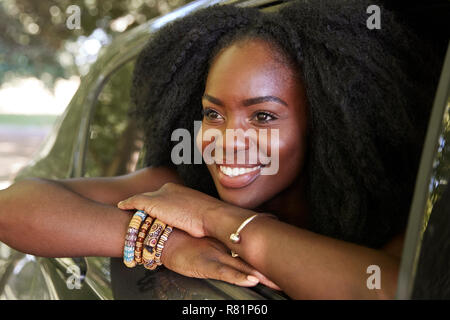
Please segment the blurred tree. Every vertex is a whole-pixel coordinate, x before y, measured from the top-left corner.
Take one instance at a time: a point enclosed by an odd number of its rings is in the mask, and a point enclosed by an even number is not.
[[[448,180],[450,176],[450,97],[449,95],[443,118],[441,134],[439,138],[439,143],[434,161],[429,188],[430,195],[427,200],[427,206],[423,224],[422,233],[426,230],[428,221],[434,206],[441,198],[448,184]]]
[[[80,54],[80,46],[97,30],[97,35],[103,35],[102,45],[106,44],[116,35],[145,22],[152,18],[168,12],[190,1],[191,0],[134,0],[128,1],[96,0],[0,0],[0,84],[11,76],[24,75],[40,77],[50,87],[56,77],[67,77],[83,73],[78,66],[86,61],[77,61],[76,57]],[[71,4],[80,7],[81,19],[81,28],[72,30],[67,27],[66,22],[71,13],[66,10]]]
[[[119,68],[110,78],[98,96],[94,114],[91,120],[90,127],[90,134],[85,161],[85,170],[84,175],[88,177],[103,176],[113,176],[125,174],[134,170],[137,161],[134,157],[138,155],[143,145],[142,137],[142,133],[137,130],[134,119],[129,116],[129,109],[131,104],[129,90],[129,85],[131,82],[135,61],[132,60]]]

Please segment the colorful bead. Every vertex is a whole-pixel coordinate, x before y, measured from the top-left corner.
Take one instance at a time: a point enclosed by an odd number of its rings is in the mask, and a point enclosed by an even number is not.
[[[144,241],[147,234],[148,230],[152,224],[153,220],[153,218],[149,216],[147,216],[141,226],[138,233],[135,246],[135,250],[134,254],[135,260],[137,264],[142,264],[143,244]]]
[[[157,219],[155,219],[149,231],[149,232],[144,241],[144,246],[142,258],[142,262],[145,268],[151,270],[156,269],[157,265],[154,260],[155,254],[156,253],[155,248],[161,234],[166,226],[165,223]]]
[[[145,237],[144,245],[154,248],[158,242],[159,238],[163,231],[166,226],[166,224],[160,220],[156,219],[151,227],[149,232],[146,238]]]
[[[173,230],[174,229],[170,226],[167,226],[164,231],[160,238],[156,247],[155,254],[155,261],[158,266],[162,265],[161,258],[163,249],[166,241],[167,241],[170,234]]]
[[[146,219],[147,215],[144,211],[137,211],[133,216],[129,224],[125,238],[124,249],[123,260],[125,265],[130,268],[135,267],[137,263],[134,259],[134,254],[138,231],[144,219]]]

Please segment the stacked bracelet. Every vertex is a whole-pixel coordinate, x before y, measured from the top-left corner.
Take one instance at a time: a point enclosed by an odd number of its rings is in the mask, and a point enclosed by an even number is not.
[[[154,260],[155,254],[156,253],[155,248],[158,242],[159,238],[163,232],[166,226],[165,223],[157,219],[155,219],[147,236],[144,241],[143,262],[145,268],[152,270],[154,270],[157,266]]]
[[[126,266],[132,268],[137,264],[134,258],[135,245],[137,239],[138,231],[142,222],[146,218],[147,214],[142,211],[137,211],[133,216],[129,224],[127,232],[125,239],[124,251],[124,255],[123,259]]]
[[[159,240],[156,247],[155,256],[155,262],[157,265],[158,266],[162,265],[161,259],[162,251],[167,240],[170,234],[173,230],[173,228],[169,226],[167,226],[164,231]]]
[[[142,264],[143,244],[144,241],[148,231],[153,222],[153,218],[149,216],[147,216],[145,220],[142,224],[139,230],[137,237],[134,254],[134,258],[137,264]]]
[[[161,259],[162,251],[169,236],[173,229],[173,227],[167,225],[163,222],[157,219],[154,219],[146,214],[144,211],[138,210],[133,216],[129,224],[125,239],[124,252],[124,264],[128,267],[132,268],[139,264],[143,264],[146,269],[153,270],[162,264]]]

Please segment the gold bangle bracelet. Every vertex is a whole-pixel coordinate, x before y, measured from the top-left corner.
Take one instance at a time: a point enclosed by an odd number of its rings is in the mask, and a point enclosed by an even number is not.
[[[229,238],[232,243],[236,244],[240,243],[241,240],[240,233],[244,228],[247,224],[248,224],[254,219],[259,216],[266,216],[271,217],[277,219],[277,217],[271,214],[266,214],[262,213],[264,214],[256,214],[246,219],[238,228],[235,233],[231,233]],[[238,254],[232,251],[231,252],[232,257],[238,257]]]

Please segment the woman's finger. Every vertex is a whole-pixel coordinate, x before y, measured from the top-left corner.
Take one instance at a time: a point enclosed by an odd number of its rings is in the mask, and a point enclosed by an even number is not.
[[[266,277],[266,276],[259,272],[259,271],[256,270],[251,273],[255,276],[261,281],[259,282],[270,288],[278,291],[282,291],[282,289],[272,281]]]
[[[174,227],[185,231],[194,237],[202,238],[205,234],[205,233],[202,219],[197,217],[188,211],[183,211],[183,203],[174,203],[174,201],[158,192],[147,192],[149,193],[139,194],[122,201],[117,204],[118,208],[124,210],[142,210],[152,217],[159,219]]]
[[[253,275],[247,274],[241,271],[219,261],[209,261],[207,266],[206,273],[207,278],[219,280],[223,281],[240,286],[247,287],[251,287],[256,285],[259,283],[259,279]]]
[[[265,276],[250,265],[241,259],[239,258],[234,258],[228,255],[223,255],[225,256],[221,259],[223,264],[227,264],[236,269],[237,269],[246,274],[256,276],[259,280],[259,282],[275,290],[281,291],[281,290],[278,286]]]
[[[138,194],[140,195],[135,195],[129,198],[119,202],[117,205],[119,209],[126,210],[142,210],[147,212],[152,203],[151,198],[151,193],[148,193],[144,195]]]

